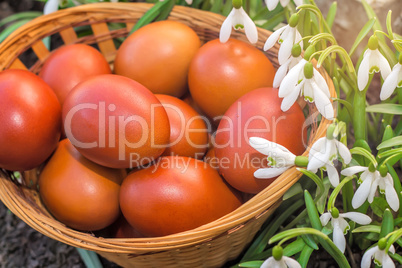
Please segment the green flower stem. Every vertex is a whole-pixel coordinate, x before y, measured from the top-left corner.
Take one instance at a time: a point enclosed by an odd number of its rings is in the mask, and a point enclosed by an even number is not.
[[[282,244],[286,241],[293,238],[303,235],[309,234],[317,237],[319,242],[322,246],[334,259],[338,263],[339,267],[350,268],[348,261],[344,255],[336,246],[329,237],[320,231],[313,228],[295,228],[297,229],[288,230],[280,233],[271,238],[269,242],[270,244],[279,241],[278,245]]]
[[[354,132],[355,140],[360,140],[358,139],[366,140],[366,135],[367,137],[366,130],[366,91],[356,91],[354,97],[353,106],[354,110],[353,115],[354,115],[353,120]],[[371,74],[370,80],[372,79],[372,75]]]
[[[307,167],[308,163],[308,157],[302,156],[296,156],[295,161],[295,165],[299,167]]]
[[[337,196],[346,183],[351,182],[351,180],[354,178],[352,177],[345,177],[339,184],[339,185],[335,187],[335,188],[332,192],[328,200],[328,204],[327,209],[329,211],[331,211],[335,204],[335,201]],[[344,208],[345,210],[345,207]]]

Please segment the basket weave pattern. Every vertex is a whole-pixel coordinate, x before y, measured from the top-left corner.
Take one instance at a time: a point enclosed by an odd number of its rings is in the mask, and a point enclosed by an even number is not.
[[[274,211],[284,194],[302,175],[293,167],[283,174],[268,187],[231,213],[215,221],[192,230],[164,237],[123,239],[100,238],[88,233],[80,232],[67,227],[53,218],[46,210],[41,202],[37,191],[27,186],[35,185],[39,172],[38,168],[24,173],[23,184],[17,183],[8,171],[0,170],[0,199],[16,215],[33,228],[47,236],[73,246],[91,250],[122,266],[147,267],[219,267],[229,260],[235,259],[250,242],[263,223]],[[62,10],[39,18],[23,26],[15,32],[0,45],[0,70],[12,68],[28,69],[37,73],[50,53],[42,41],[44,37],[59,35],[65,44],[79,43],[96,44],[111,65],[117,52],[113,38],[125,38],[137,20],[153,5],[142,3],[99,3]],[[224,17],[216,14],[186,7],[175,6],[168,19],[182,22],[195,30],[203,43],[218,37]],[[310,143],[325,135],[326,128],[331,123],[327,120],[322,120],[318,127],[314,127]],[[259,40],[256,46],[261,49],[271,32],[259,28]],[[28,66],[21,61],[21,55],[33,52],[36,58],[34,64]],[[90,26],[93,35],[77,37],[76,29],[83,26]],[[278,67],[277,56],[278,46],[266,53],[275,67]],[[245,34],[236,32],[231,37],[246,41]],[[331,94],[335,97],[335,92],[329,77],[324,73],[326,79],[329,83]],[[109,23],[120,23],[123,27],[111,30]],[[307,150],[303,155],[309,155]]]

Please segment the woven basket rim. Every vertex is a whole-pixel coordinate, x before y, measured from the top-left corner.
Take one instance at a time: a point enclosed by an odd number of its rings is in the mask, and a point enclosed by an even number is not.
[[[0,198],[10,210],[32,227],[48,236],[74,246],[97,251],[122,253],[160,251],[198,244],[212,239],[235,228],[239,228],[247,222],[254,219],[272,207],[276,206],[285,192],[301,177],[301,173],[294,168],[290,168],[270,185],[234,211],[219,219],[189,231],[162,237],[117,239],[118,238],[104,238],[94,237],[88,234],[70,229],[46,215],[35,214],[30,208],[25,207],[11,194],[1,190],[12,187],[2,177],[0,181]],[[4,53],[13,46],[24,41],[26,45],[31,45],[40,40],[50,32],[35,35],[30,33],[36,33],[35,29],[43,25],[55,24],[53,31],[57,32],[61,27],[53,22],[58,21],[63,22],[66,28],[79,23],[81,16],[85,13],[85,19],[96,21],[98,13],[113,14],[117,11],[126,12],[133,10],[144,13],[154,4],[142,3],[94,3],[61,10],[35,19],[19,28],[0,44],[0,70],[9,67],[16,55]],[[220,25],[225,18],[221,15],[184,6],[174,6],[169,19],[189,19],[193,20],[201,19],[215,22]],[[322,119],[312,142],[325,135],[326,128],[332,121]],[[331,79],[326,73],[320,70],[329,85],[332,98],[336,95]],[[269,36],[272,32],[259,28],[259,36]],[[269,57],[277,53],[278,45],[273,51],[266,53]],[[307,157],[309,148],[302,154]],[[25,36],[31,36],[26,40]]]

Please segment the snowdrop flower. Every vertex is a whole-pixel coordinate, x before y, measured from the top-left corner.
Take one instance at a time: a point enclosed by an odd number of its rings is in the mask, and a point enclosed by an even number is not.
[[[301,53],[301,49],[300,45],[296,44],[295,44],[292,49],[291,56],[288,60],[286,60],[284,64],[279,67],[275,75],[273,83],[273,87],[278,88],[283,80],[283,79],[289,71],[290,70],[294,67],[303,59],[300,55]]]
[[[288,5],[290,1],[291,0],[265,0],[265,3],[269,11],[271,11],[275,9],[279,2],[283,7],[284,7]],[[302,5],[303,4],[303,0],[295,0],[295,4],[298,6]]]
[[[383,237],[378,243],[378,245],[367,250],[364,254],[362,258],[361,264],[361,268],[370,268],[371,266],[371,260],[374,259],[374,263],[380,266],[387,268],[395,268],[395,265],[393,261],[389,255],[385,252],[386,245],[386,241]],[[395,253],[395,249],[393,245],[391,245],[390,249],[389,247],[389,252],[394,253]]]
[[[387,78],[391,71],[390,65],[384,56],[380,52],[378,49],[378,38],[374,35],[370,37],[368,44],[368,49],[364,53],[363,59],[360,65],[357,76],[358,80],[358,87],[360,91],[363,91],[366,87],[368,83],[369,78],[369,74],[376,72],[381,72],[381,75],[384,80]]]
[[[300,42],[302,38],[296,27],[298,23],[299,15],[294,13],[289,20],[289,24],[280,28],[270,35],[266,41],[264,47],[264,51],[266,51],[273,47],[277,41],[281,44],[278,54],[278,61],[280,65],[283,65],[286,61],[291,55],[291,51],[293,47],[296,43],[300,43],[301,49],[304,43]]]
[[[300,95],[304,95],[304,99],[310,103],[314,102],[319,112],[326,118],[330,120],[334,119],[334,110],[330,100],[330,94],[328,86],[325,80],[319,72],[311,65],[313,64],[303,59],[296,65],[295,65],[283,79],[278,92],[279,97],[283,98],[281,106],[282,111],[287,111],[296,101]]]
[[[49,14],[58,10],[59,8],[59,6],[64,6],[68,3],[67,2],[66,0],[49,0],[45,3],[44,8],[43,12],[45,14],[43,15]],[[78,1],[74,0],[71,1],[76,5],[76,6],[81,4]],[[118,0],[111,0],[111,2],[118,2]]]
[[[335,139],[333,135],[333,124],[327,129],[327,136],[319,139],[312,145],[309,156],[309,162],[307,168],[307,170],[314,172],[314,173],[318,171],[318,168],[325,168],[328,174],[329,181],[335,188],[339,183],[339,176],[338,172],[334,166],[333,162],[339,154],[345,164],[350,163],[351,159],[351,154],[349,150],[346,145]]]
[[[285,256],[283,256],[283,250],[281,246],[275,246],[273,249],[272,254],[273,256],[268,258],[266,261],[264,261],[260,268],[288,268],[286,267],[293,268],[301,268],[301,265],[295,260],[289,257]]]
[[[333,240],[334,244],[338,247],[341,252],[344,253],[346,246],[346,240],[344,236],[350,228],[350,227],[345,218],[347,218],[359,224],[364,225],[371,223],[371,218],[364,214],[358,212],[354,212],[340,213],[337,208],[333,208],[331,212],[323,213],[320,217],[321,224],[324,226],[328,224],[329,220],[331,220],[331,224],[333,229]]]
[[[361,206],[367,199],[369,203],[372,203],[378,186],[380,189],[380,193],[385,193],[386,200],[390,207],[396,212],[399,208],[399,201],[398,196],[394,187],[393,180],[391,176],[388,172],[384,171],[380,173],[373,164],[370,164],[369,167],[357,166],[350,167],[345,169],[341,171],[341,174],[345,176],[352,176],[358,173],[363,172],[360,177],[358,181],[360,185],[352,199],[352,205],[355,209]]]
[[[43,11],[44,15],[49,14],[58,10],[59,8],[59,3],[61,6],[62,2],[61,0],[49,0],[45,3]]]
[[[254,176],[261,179],[277,177],[291,167],[295,165],[296,162],[302,162],[303,157],[297,157],[286,148],[283,146],[265,139],[257,137],[251,137],[249,140],[249,144],[256,150],[261,153],[267,156],[269,168],[260,168],[254,172]],[[304,165],[306,164],[299,163],[299,165]]]
[[[393,67],[391,72],[385,80],[382,86],[380,94],[380,99],[383,100],[387,99],[391,96],[394,91],[396,87],[402,87],[402,53],[400,53],[399,58],[399,62]]]
[[[232,10],[223,23],[220,30],[220,42],[224,43],[227,42],[231,34],[232,27],[236,30],[242,29],[244,28],[246,36],[250,42],[254,44],[258,41],[258,33],[256,25],[244,10],[240,1],[240,5],[234,5]]]

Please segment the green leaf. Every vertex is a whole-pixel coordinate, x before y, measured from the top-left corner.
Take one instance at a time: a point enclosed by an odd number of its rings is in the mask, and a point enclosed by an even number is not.
[[[298,260],[299,264],[304,268],[307,267],[308,262],[312,253],[315,250],[310,247],[306,245],[301,252],[299,257]]]
[[[388,33],[389,36],[391,40],[394,39],[392,28],[392,23],[391,18],[392,10],[389,10],[387,15],[386,22],[386,26]]]
[[[321,230],[322,228],[322,226],[315,203],[310,194],[306,189],[304,193],[306,207],[308,216],[311,222],[311,226],[315,229],[317,230]]]
[[[304,193],[300,183],[298,183],[298,182],[293,185],[289,189],[283,196],[283,200],[286,200],[296,195]]]
[[[23,25],[32,20],[30,19],[25,19],[14,23],[9,26],[4,30],[0,33],[0,43],[4,41],[10,34]]]
[[[303,250],[303,249],[306,245],[305,241],[303,239],[299,238],[297,239],[283,248],[283,254],[286,256],[292,256],[298,253]]]
[[[352,177],[345,177],[335,188],[332,192],[328,200],[328,211],[330,211],[333,206],[334,208],[336,198],[339,193],[345,184],[349,182],[354,178]]]
[[[394,253],[388,252],[389,256],[395,260],[399,262],[399,264],[402,264],[402,256],[396,253]]]
[[[262,266],[260,265],[262,265],[264,261],[247,261],[249,262],[244,262],[239,264],[238,266],[241,267],[258,268]]]
[[[402,136],[398,136],[383,142],[377,146],[377,150],[384,149],[384,148],[388,148],[396,146],[401,146],[402,144]]]
[[[380,233],[379,238],[382,238],[386,236],[386,235],[394,230],[394,221],[392,213],[389,209],[385,209],[382,220],[381,229]]]
[[[165,1],[159,1],[154,4],[137,22],[132,29],[130,33],[131,34],[140,28],[148,24],[158,17],[165,8],[169,8],[171,2],[174,2],[174,0],[167,0]]]
[[[305,243],[307,245],[312,248],[316,250],[320,249],[319,248],[317,244],[314,240],[312,236],[310,235],[302,235],[301,237]]]
[[[355,147],[351,149],[350,150],[350,151],[352,155],[355,154],[363,156],[376,166],[377,166],[377,162],[375,158],[367,149],[360,147]]]
[[[80,255],[87,268],[101,268],[103,267],[99,259],[98,255],[94,252],[85,250],[80,248],[76,248]]]
[[[308,170],[301,168],[297,168],[298,172],[299,171],[314,181],[314,182],[317,186],[318,187],[317,190],[319,194],[320,195],[324,193],[325,189],[324,185],[323,180],[319,178],[316,174]]]
[[[361,42],[362,42],[367,35],[372,29],[375,23],[376,23],[376,19],[377,18],[373,17],[365,24],[359,33],[356,39],[349,52],[349,56],[352,56]]]
[[[370,206],[374,214],[380,217],[382,217],[386,208],[388,208],[388,204],[386,200],[384,198],[378,197],[374,197],[374,201],[370,204]]]
[[[377,225],[365,225],[356,228],[352,230],[352,233],[365,233],[363,232],[372,233],[380,233],[381,229],[381,227]]]
[[[335,19],[337,10],[337,3],[335,0],[331,5],[329,9],[327,14],[326,21],[328,25],[329,28],[332,28],[333,23]]]
[[[0,27],[2,27],[7,24],[15,21],[24,20],[31,20],[42,15],[43,15],[43,13],[38,11],[29,11],[25,12],[20,12],[9,16],[0,20]]]
[[[316,199],[315,204],[316,202],[317,209],[320,214],[323,214],[325,210],[326,203],[328,196],[329,191],[331,187],[331,183],[330,183],[328,178],[326,177],[323,182],[324,183],[324,187],[325,189],[322,195],[320,196],[316,195]]]
[[[273,214],[278,216],[272,220],[266,228],[262,230],[262,231],[254,241],[243,256],[242,261],[248,260],[257,254],[261,253],[265,248],[267,244],[269,239],[274,235],[282,224],[305,203],[301,198],[299,200],[290,204],[290,200],[286,201],[285,200],[277,210],[278,211],[282,206],[287,209],[279,215]]]
[[[214,0],[212,6],[210,10],[212,12],[217,13],[219,14],[222,8],[223,4],[222,0]]]
[[[377,104],[369,106],[366,108],[366,112],[382,113],[387,114],[402,115],[402,104],[383,103],[381,104]]]

